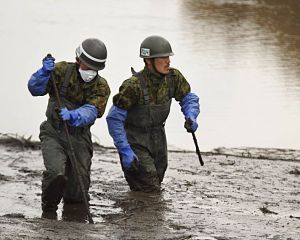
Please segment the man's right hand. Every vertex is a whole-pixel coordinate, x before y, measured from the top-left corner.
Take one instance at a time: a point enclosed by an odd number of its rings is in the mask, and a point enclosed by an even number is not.
[[[51,71],[53,71],[55,67],[55,60],[49,53],[42,61],[43,66],[39,69],[33,74],[28,82],[28,88],[32,95],[35,96],[42,96],[46,94],[47,90],[47,86],[48,82],[51,77]]]
[[[125,146],[127,147],[123,147],[120,149],[119,150],[120,156],[121,154],[121,159],[123,167],[127,170],[129,170],[133,167],[133,163],[136,158],[137,160],[137,157],[133,151],[130,146]]]
[[[43,66],[42,68],[45,73],[48,73],[54,70],[55,66],[55,58],[54,58],[51,56],[46,56],[43,60]]]

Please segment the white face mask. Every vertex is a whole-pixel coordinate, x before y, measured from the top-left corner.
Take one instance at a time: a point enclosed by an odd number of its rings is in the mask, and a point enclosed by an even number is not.
[[[93,80],[97,75],[97,71],[93,70],[83,70],[79,68],[79,70],[81,77],[82,78],[84,82],[89,82]]]

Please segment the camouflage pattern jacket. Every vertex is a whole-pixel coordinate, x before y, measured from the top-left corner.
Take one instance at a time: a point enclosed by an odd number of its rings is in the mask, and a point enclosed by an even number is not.
[[[149,105],[162,104],[168,102],[170,98],[169,93],[169,89],[170,87],[167,78],[171,78],[173,82],[174,90],[174,97],[176,101],[181,101],[185,95],[189,93],[191,89],[189,84],[182,74],[176,68],[171,68],[170,73],[166,76],[158,76],[149,71],[148,68],[145,67],[141,72],[146,82],[146,86],[148,90],[149,98]],[[118,107],[127,110],[139,105],[144,105],[143,91],[139,80],[136,76],[132,76],[132,77],[124,81],[120,87],[118,92],[113,98],[113,104]]]
[[[95,106],[98,112],[98,118],[104,114],[108,99],[110,95],[110,89],[108,84],[106,80],[98,75],[93,81],[87,83],[82,80],[78,71],[78,66],[76,63],[70,76],[68,88],[66,92],[65,99],[70,102],[79,107],[85,104],[89,104]],[[68,63],[64,61],[55,64],[55,68],[54,72],[56,84],[59,92],[60,90],[65,76]],[[52,79],[50,79],[47,86],[46,93],[48,93],[50,98],[55,98],[55,93],[53,85]]]

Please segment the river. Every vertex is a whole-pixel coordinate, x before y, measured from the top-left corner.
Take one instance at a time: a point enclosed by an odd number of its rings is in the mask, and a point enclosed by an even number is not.
[[[107,67],[99,73],[107,79],[112,91],[108,106],[112,105],[112,97],[117,91],[122,81],[129,77],[131,66],[138,70],[143,67],[143,61],[138,57],[140,44],[145,37],[155,34],[163,36],[169,40],[175,54],[171,59],[171,65],[181,71],[191,84],[192,90],[200,96],[201,108],[197,138],[201,150],[208,150],[218,147],[259,147],[299,149],[300,95],[299,65],[300,39],[299,0],[291,0],[157,0],[99,0],[79,1],[63,0],[59,1],[49,0],[1,1],[0,16],[1,70],[0,106],[1,112],[0,133],[14,133],[38,139],[39,125],[44,119],[47,97],[32,97],[27,90],[27,82],[31,74],[41,66],[41,59],[50,51],[57,60],[74,61],[76,48],[82,40],[88,37],[97,37],[104,41],[108,49]],[[184,131],[183,125],[184,121],[178,104],[174,101],[166,126],[168,141],[171,148],[194,149],[193,137]],[[113,146],[104,118],[97,121],[92,130],[95,140],[106,146]]]

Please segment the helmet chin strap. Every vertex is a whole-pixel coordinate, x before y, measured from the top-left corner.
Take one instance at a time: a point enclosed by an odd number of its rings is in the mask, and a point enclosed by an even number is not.
[[[155,58],[150,58],[150,61],[153,68],[155,72],[156,73],[160,76],[163,77],[167,74],[160,73],[157,69],[155,63]]]

